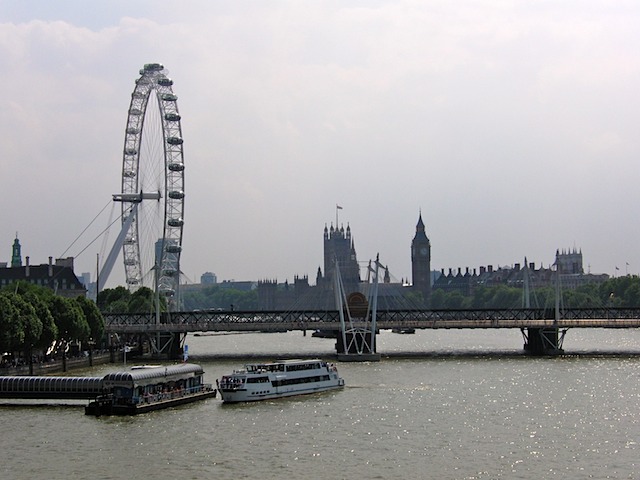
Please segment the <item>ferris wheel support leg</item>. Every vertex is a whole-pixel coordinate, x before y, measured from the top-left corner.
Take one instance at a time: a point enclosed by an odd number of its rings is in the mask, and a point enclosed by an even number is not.
[[[100,290],[103,289],[112,270],[120,250],[121,249],[132,222],[137,213],[138,204],[136,203],[132,208],[125,222],[123,223],[122,228],[99,274],[99,282]]]

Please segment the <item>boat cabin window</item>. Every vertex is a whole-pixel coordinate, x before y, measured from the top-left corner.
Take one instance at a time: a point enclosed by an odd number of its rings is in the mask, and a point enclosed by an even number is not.
[[[313,363],[304,363],[288,365],[287,366],[286,370],[289,371],[293,371],[308,370],[312,369],[321,368],[320,367],[319,363],[315,362]]]
[[[247,365],[245,370],[249,373],[274,372],[279,371],[285,371],[285,366],[280,363],[275,364],[267,364]]]
[[[247,383],[268,383],[269,381],[269,377],[267,376],[262,376],[258,377],[248,377],[247,379]]]

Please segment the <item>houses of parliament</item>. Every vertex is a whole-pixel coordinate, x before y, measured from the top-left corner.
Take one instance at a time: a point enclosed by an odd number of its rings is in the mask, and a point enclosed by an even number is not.
[[[324,265],[318,267],[314,286],[310,286],[308,276],[296,276],[292,285],[287,282],[280,284],[274,280],[262,280],[257,283],[258,307],[265,310],[281,310],[305,308],[310,309],[335,309],[335,292],[334,288],[336,271],[339,270],[346,295],[356,292],[366,294],[371,282],[369,278],[363,279],[350,226],[331,226],[325,226],[323,235],[324,253]],[[426,234],[424,224],[420,214],[416,228],[416,232],[411,245],[412,273],[412,284],[392,283],[388,267],[384,268],[383,278],[379,279],[378,298],[383,300],[383,304],[390,308],[402,306],[405,295],[410,291],[420,294],[421,303],[428,301],[431,290],[431,249],[429,240]]]
[[[448,292],[458,292],[466,296],[471,295],[480,287],[491,287],[499,285],[522,288],[527,274],[530,287],[535,288],[550,285],[555,281],[556,269],[540,265],[538,269],[534,263],[516,264],[505,267],[482,266],[477,269],[449,268],[447,273],[445,269],[431,271],[431,246],[421,214],[419,214],[410,248],[411,268],[412,275],[411,280],[392,283],[389,268],[385,267],[383,277],[378,284],[378,305],[382,308],[397,308],[428,307],[432,290],[439,289]],[[258,307],[265,310],[310,309],[335,309],[334,277],[338,266],[346,294],[358,292],[366,295],[371,283],[369,278],[363,279],[350,226],[344,227],[331,224],[329,228],[325,225],[323,237],[324,249],[324,264],[316,272],[315,286],[310,286],[308,276],[294,277],[294,283],[279,284],[274,280],[262,280],[257,283]],[[587,283],[602,283],[610,277],[605,274],[584,273],[582,251],[574,249],[556,250],[555,263],[562,288],[576,288]]]

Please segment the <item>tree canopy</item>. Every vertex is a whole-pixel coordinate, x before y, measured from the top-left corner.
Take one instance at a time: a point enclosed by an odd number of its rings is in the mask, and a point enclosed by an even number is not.
[[[561,302],[563,307],[570,308],[636,307],[640,307],[640,276],[626,276],[609,279],[602,283],[587,284],[574,289],[561,289]],[[516,308],[524,306],[524,295],[522,289],[502,285],[491,287],[477,287],[471,295],[465,296],[456,291],[446,292],[441,289],[432,290],[430,307],[434,309],[459,308]],[[548,308],[555,304],[555,289],[549,286],[531,290],[530,298],[531,307]]]
[[[101,340],[104,333],[104,320],[95,303],[84,297],[69,299],[56,295],[49,289],[25,282],[18,282],[0,289],[0,351],[5,352],[30,352],[33,348],[47,350],[57,341],[64,343],[90,340],[92,338],[97,341]]]
[[[141,287],[132,293],[127,289],[121,286],[111,289],[105,289],[99,293],[97,305],[100,311],[104,313],[155,313],[156,309],[155,293],[147,287]],[[159,297],[160,312],[167,310],[167,303],[165,298]]]

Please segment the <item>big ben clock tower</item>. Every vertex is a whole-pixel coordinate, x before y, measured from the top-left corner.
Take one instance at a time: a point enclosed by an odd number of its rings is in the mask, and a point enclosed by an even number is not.
[[[412,277],[413,290],[417,292],[421,292],[423,296],[425,306],[429,305],[431,289],[430,257],[431,251],[430,243],[425,231],[425,227],[420,213],[416,228],[416,232],[411,245]]]

